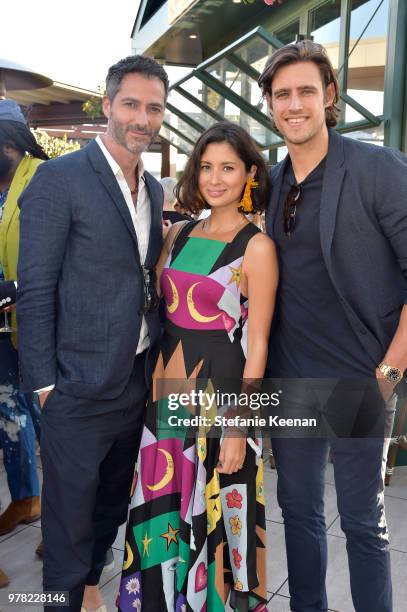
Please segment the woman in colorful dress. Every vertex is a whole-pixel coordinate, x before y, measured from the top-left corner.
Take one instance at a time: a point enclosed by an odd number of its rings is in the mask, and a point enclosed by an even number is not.
[[[223,406],[198,407],[210,420],[206,428],[188,428],[187,417],[192,418],[193,406],[173,405],[176,394],[188,390],[217,391],[215,380],[224,386],[233,378],[233,387],[241,389],[242,379],[257,380],[263,377],[267,358],[268,340],[278,279],[277,260],[273,242],[246,218],[246,214],[263,212],[269,193],[269,180],[265,163],[254,142],[242,128],[229,122],[221,122],[208,129],[198,140],[177,189],[177,198],[183,208],[196,215],[204,208],[210,208],[211,215],[203,220],[175,224],[168,233],[157,269],[160,291],[165,301],[166,315],[165,331],[153,379],[152,393],[147,407],[127,528],[123,572],[117,604],[121,612],[144,610],[152,612],[217,612],[225,609],[226,601],[238,612],[266,610],[266,542],[261,443],[241,435],[216,436],[212,418]],[[174,416],[180,420],[174,427]]]

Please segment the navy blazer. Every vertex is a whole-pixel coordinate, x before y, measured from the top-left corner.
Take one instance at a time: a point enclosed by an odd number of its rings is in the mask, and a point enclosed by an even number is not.
[[[367,352],[377,363],[381,361],[396,331],[402,306],[407,303],[407,157],[400,152],[389,148],[363,143],[341,135],[334,130],[329,129],[329,145],[323,181],[319,222],[322,253],[328,273],[351,326]],[[287,158],[272,168],[271,172],[272,192],[266,215],[266,232],[272,237],[284,171],[287,163]]]
[[[142,318],[144,285],[136,235],[129,210],[116,179],[98,144],[94,140],[82,150],[45,162],[40,167],[19,200],[21,210],[20,248],[18,270],[17,312],[21,374],[24,389],[32,391],[55,383],[58,389],[73,396],[94,399],[110,399],[120,395],[129,381],[139,339]],[[151,229],[145,267],[155,267],[162,245],[162,216],[163,194],[161,186],[149,173],[144,173],[151,206]],[[146,316],[150,338],[150,347],[147,362],[151,370],[155,346],[159,335],[158,312]]]

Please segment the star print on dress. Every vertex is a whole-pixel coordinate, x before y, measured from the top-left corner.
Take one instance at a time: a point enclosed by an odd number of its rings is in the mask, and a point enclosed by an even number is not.
[[[179,531],[179,529],[175,529],[170,525],[172,524],[168,523],[168,531],[160,535],[160,537],[166,539],[167,545],[167,550],[168,550],[172,542],[174,542],[178,545],[177,535]]]
[[[242,265],[240,265],[239,268],[236,268],[229,266],[229,270],[233,273],[228,283],[228,285],[235,283],[237,288],[239,288],[241,281],[242,269]]]

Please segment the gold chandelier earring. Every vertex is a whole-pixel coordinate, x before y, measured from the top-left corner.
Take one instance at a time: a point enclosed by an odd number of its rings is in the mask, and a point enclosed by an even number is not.
[[[242,198],[237,207],[246,214],[254,212],[252,199],[251,194],[251,190],[258,187],[258,182],[254,180],[254,177],[250,176],[247,180]]]

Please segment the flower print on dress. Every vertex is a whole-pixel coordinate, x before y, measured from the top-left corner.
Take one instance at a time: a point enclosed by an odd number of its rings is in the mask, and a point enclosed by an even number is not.
[[[241,566],[242,557],[239,552],[237,547],[232,549],[233,558],[233,562],[236,568],[240,570]]]
[[[232,516],[229,520],[229,524],[231,525],[231,531],[233,535],[238,535],[240,536],[242,525],[242,524],[238,516],[237,515],[233,517]]]
[[[234,508],[241,509],[242,507],[242,502],[243,496],[238,492],[236,488],[234,488],[231,492],[226,494],[227,504],[228,508]]]
[[[125,587],[129,594],[136,594],[140,592],[140,581],[136,578],[132,578],[126,583]]]

